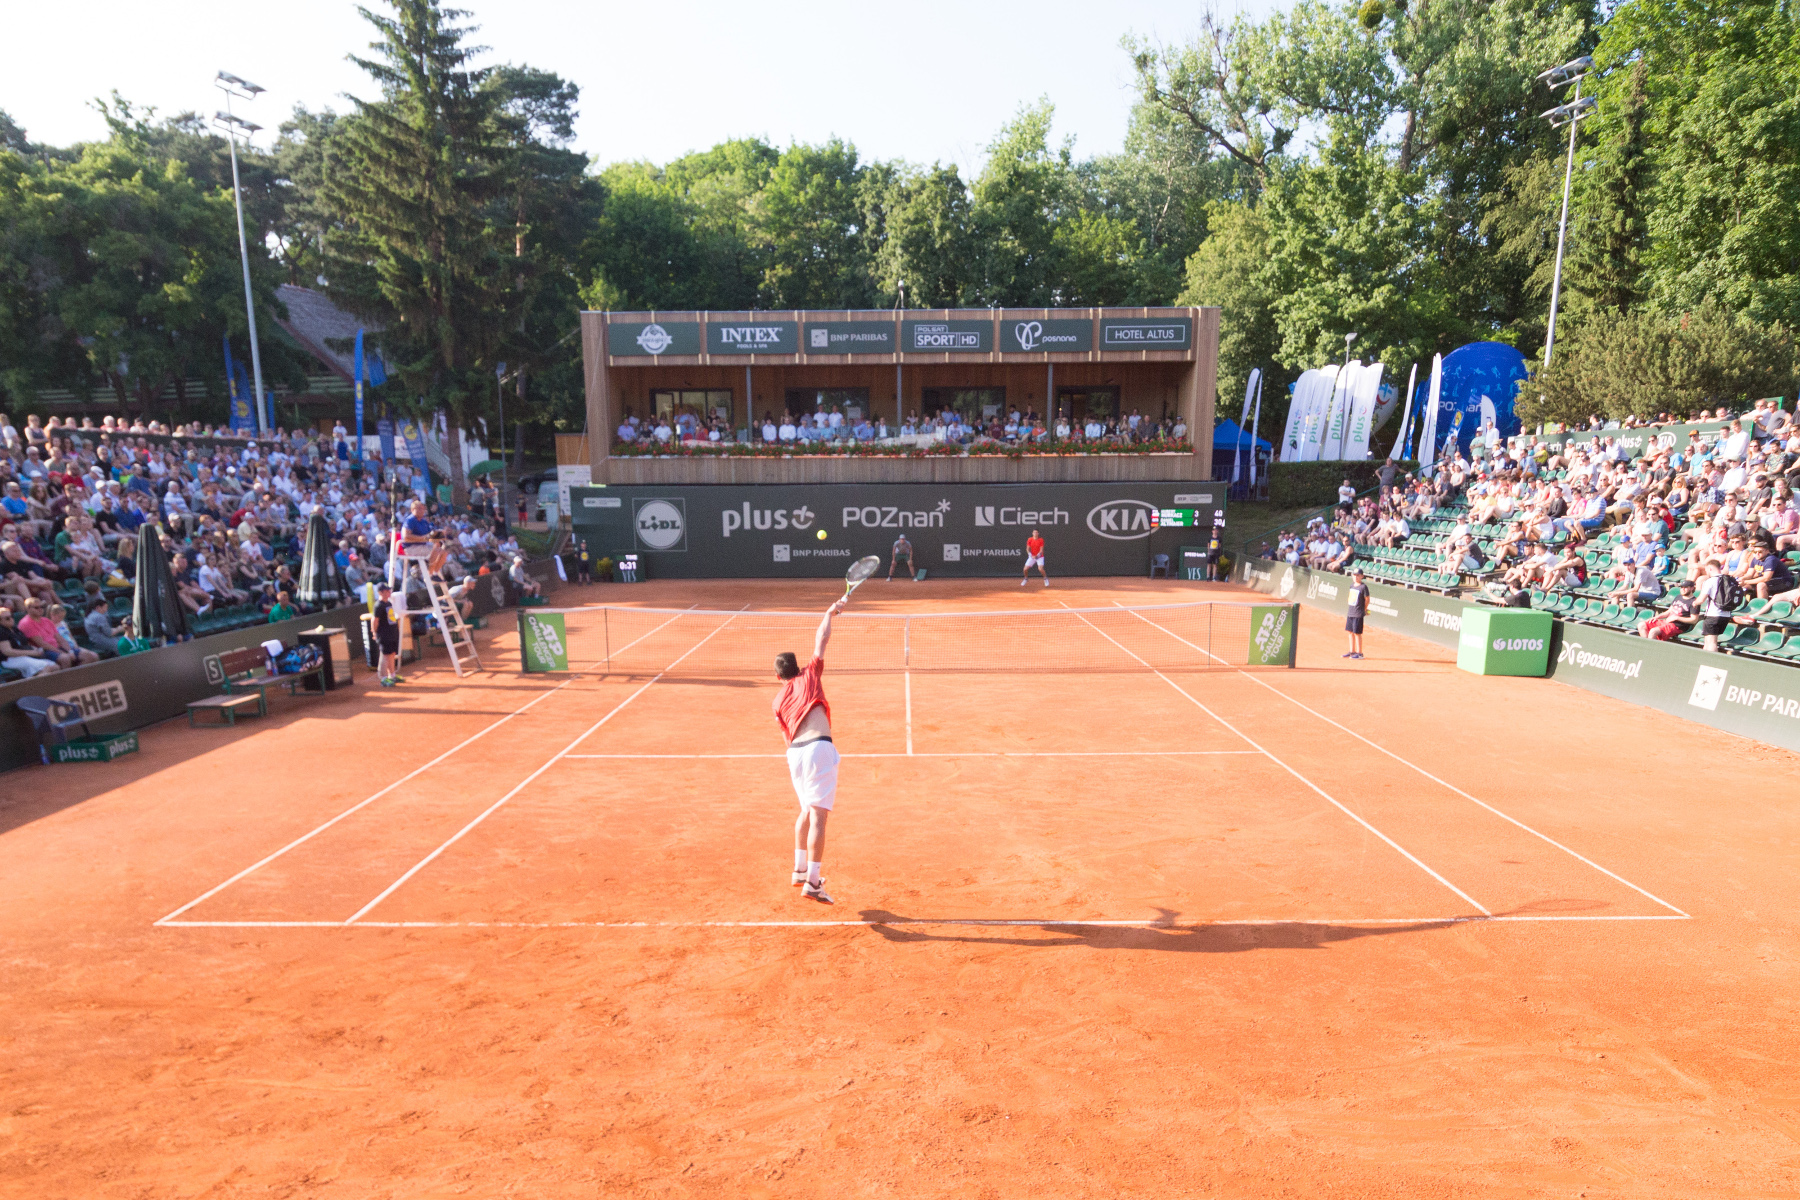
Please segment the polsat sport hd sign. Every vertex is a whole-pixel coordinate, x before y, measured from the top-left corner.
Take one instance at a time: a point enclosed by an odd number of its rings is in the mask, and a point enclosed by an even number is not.
[[[904,537],[912,548],[912,565],[936,577],[991,577],[1021,573],[1027,539],[1035,528],[1044,539],[1050,575],[1145,575],[1153,554],[1176,555],[1182,535],[1192,538],[1192,530],[1157,527],[1158,509],[1201,509],[1203,524],[1225,509],[1224,484],[1168,481],[1155,483],[1062,483],[970,485],[901,484],[625,486],[572,489],[574,531],[600,554],[638,553],[647,578],[796,578],[841,576],[857,558],[876,554],[887,568],[897,541]]]

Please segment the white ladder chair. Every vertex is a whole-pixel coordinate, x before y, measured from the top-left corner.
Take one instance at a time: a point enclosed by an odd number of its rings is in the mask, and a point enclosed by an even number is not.
[[[447,588],[429,569],[428,562],[433,548],[425,545],[410,545],[403,548],[402,557],[404,565],[400,587],[401,595],[407,595],[407,582],[415,576],[419,579],[430,601],[432,619],[442,634],[454,671],[459,678],[482,668],[472,634]]]

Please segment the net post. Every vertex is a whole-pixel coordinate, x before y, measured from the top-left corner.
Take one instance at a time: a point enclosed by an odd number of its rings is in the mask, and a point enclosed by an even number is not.
[[[903,619],[903,666],[910,667],[910,615]]]
[[[604,669],[606,673],[610,673],[610,605],[602,608],[603,614],[603,628],[605,652]]]
[[[1217,606],[1216,602],[1209,602],[1207,606],[1208,623],[1207,636],[1207,655],[1217,661],[1217,656],[1214,652],[1214,617]]]
[[[532,673],[532,669],[527,651],[527,643],[525,625],[525,609],[521,607],[516,610],[516,618],[521,666],[521,673]]]
[[[1289,647],[1290,651],[1288,665],[1289,669],[1295,668],[1296,664],[1300,604],[1297,602],[1291,605],[1290,625],[1292,630],[1289,641]]]

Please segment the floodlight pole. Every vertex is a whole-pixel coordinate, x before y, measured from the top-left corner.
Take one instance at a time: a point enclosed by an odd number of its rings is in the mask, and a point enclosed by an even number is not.
[[[235,151],[236,133],[239,122],[231,112],[231,100],[235,93],[221,72],[216,84],[226,97],[226,127],[233,180],[234,201],[240,250],[255,394],[253,400],[258,435],[266,437],[269,431],[264,407],[265,397],[260,361],[257,327],[245,230],[238,162]],[[251,92],[243,98],[252,99],[255,93]]]
[[[1555,323],[1560,291],[1560,280],[1566,241],[1566,232],[1572,180],[1572,167],[1579,122],[1584,115],[1581,105],[1581,83],[1586,73],[1594,67],[1590,57],[1582,57],[1543,73],[1538,78],[1553,90],[1572,82],[1576,83],[1574,95],[1569,104],[1542,115],[1553,122],[1559,113],[1567,113],[1570,130],[1565,169],[1565,178],[1544,357],[1544,369],[1548,369],[1551,363],[1555,333]]]

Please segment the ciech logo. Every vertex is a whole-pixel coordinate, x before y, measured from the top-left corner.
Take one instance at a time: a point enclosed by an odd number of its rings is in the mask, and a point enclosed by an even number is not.
[[[652,355],[660,355],[672,344],[673,338],[663,326],[654,322],[645,326],[636,339],[637,344],[648,353]]]
[[[685,500],[678,499],[650,499],[636,501],[634,513],[634,526],[640,547],[658,551],[685,550]]]
[[[1013,507],[986,505],[978,505],[974,507],[975,525],[979,527],[1008,526],[1040,526],[1069,525],[1070,513],[1059,508],[1043,510],[1030,510]]]
[[[1154,505],[1139,500],[1110,500],[1096,506],[1087,514],[1086,522],[1090,530],[1099,536],[1113,540],[1136,540],[1149,537],[1153,529],[1150,518],[1156,510]]]

